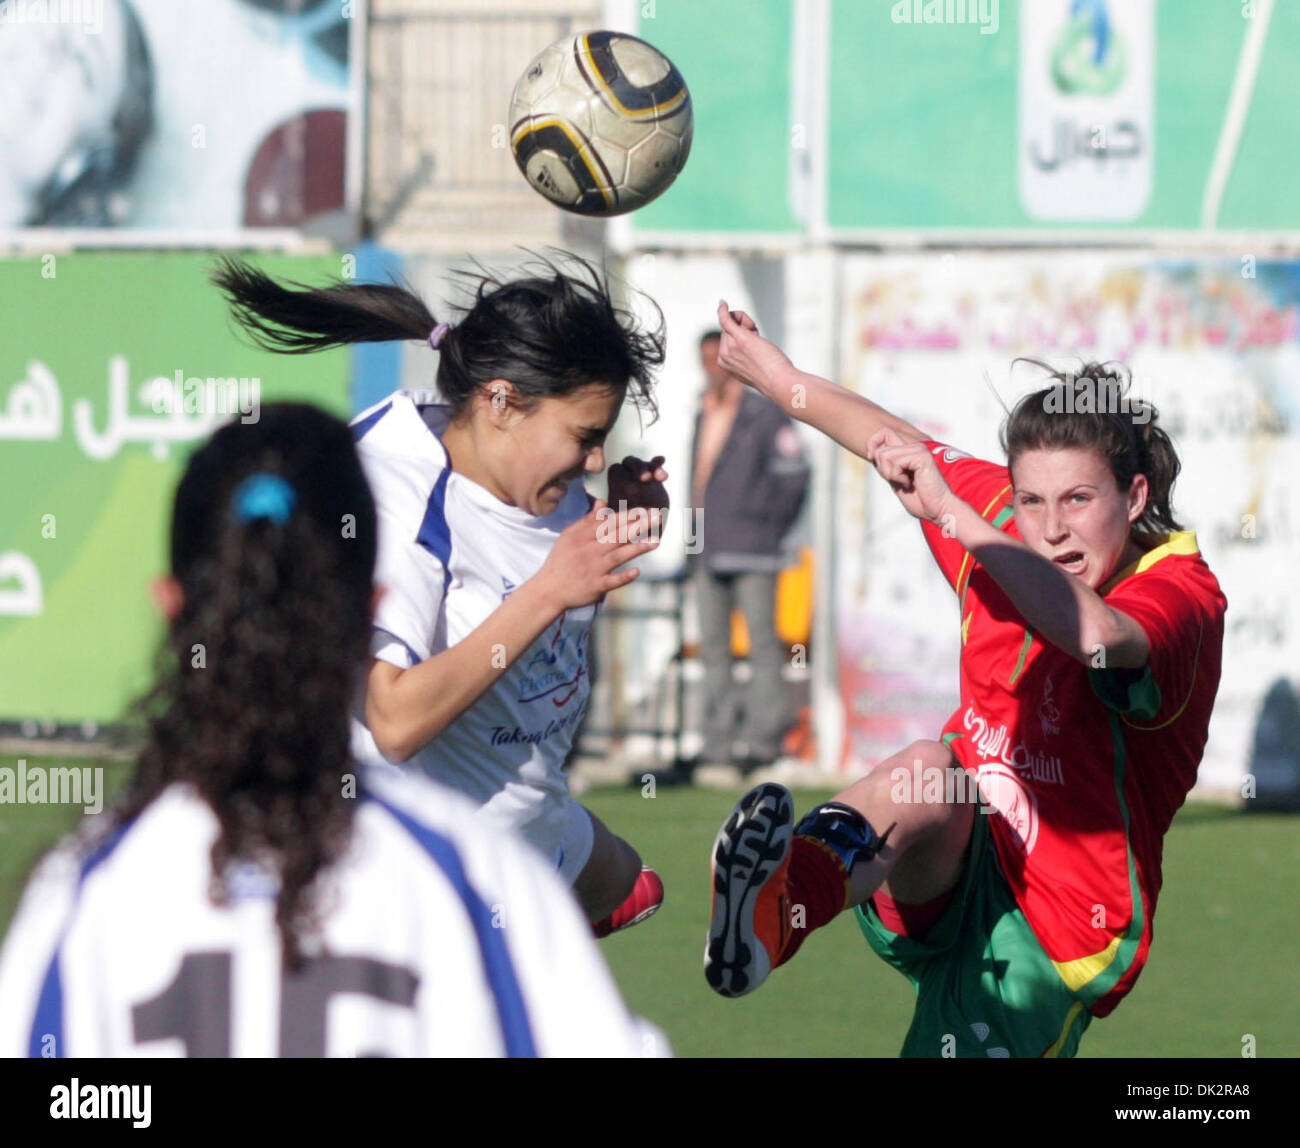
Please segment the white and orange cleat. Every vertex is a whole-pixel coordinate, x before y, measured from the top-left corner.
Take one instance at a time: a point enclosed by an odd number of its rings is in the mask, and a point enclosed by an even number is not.
[[[792,934],[788,887],[788,876],[794,821],[794,799],[785,787],[770,783],[757,786],[742,798],[717,834],[712,855],[712,917],[704,961],[705,974],[710,986],[723,996],[738,997],[757,989],[779,962]]]

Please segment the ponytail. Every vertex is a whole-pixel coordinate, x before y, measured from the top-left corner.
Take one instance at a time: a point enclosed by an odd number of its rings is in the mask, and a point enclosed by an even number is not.
[[[455,417],[464,412],[480,389],[495,379],[509,380],[519,407],[531,408],[542,398],[566,395],[590,385],[620,390],[638,406],[656,413],[653,376],[664,360],[663,317],[656,304],[647,300],[656,325],[645,329],[631,312],[615,306],[608,283],[596,266],[569,255],[562,266],[540,257],[531,274],[505,282],[484,271],[462,272],[457,276],[470,298],[456,326],[438,321],[420,298],[406,288],[393,285],[336,283],[322,288],[280,283],[241,260],[223,259],[211,280],[225,293],[235,317],[259,346],[280,353],[305,353],[353,343],[396,340],[426,341],[439,352],[436,386]]]
[[[419,296],[397,285],[336,283],[323,288],[312,288],[295,282],[284,285],[247,263],[226,256],[212,276],[212,281],[226,296],[235,317],[258,345],[273,352],[301,354],[357,343],[402,340],[425,340],[437,323]]]

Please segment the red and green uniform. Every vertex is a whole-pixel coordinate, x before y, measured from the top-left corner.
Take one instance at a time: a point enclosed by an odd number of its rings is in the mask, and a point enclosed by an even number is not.
[[[1146,959],[1160,886],[1163,835],[1196,779],[1219,677],[1226,600],[1188,531],[1172,534],[1099,589],[1104,600],[1142,625],[1151,647],[1147,666],[1139,672],[1091,668],[1046,642],[1029,627],[994,580],[955,539],[924,523],[926,540],[960,602],[962,645],[960,669],[961,702],[941,735],[962,766],[978,778],[980,794],[991,808],[971,850],[992,845],[985,867],[1005,884],[1015,917],[1022,918],[1042,952],[1034,975],[1053,983],[1042,986],[1052,1009],[1071,1001],[1060,1037],[1032,1052],[1032,1042],[1012,1051],[1012,1056],[1059,1051],[1084,1012],[1106,1016],[1132,987]],[[942,444],[928,443],[951,489],[1010,537],[1019,538],[1012,511],[1010,475],[1006,467],[970,458]],[[911,976],[901,957],[932,959],[944,921],[918,944],[888,932],[870,909],[859,916],[874,946]],[[1006,914],[995,908],[986,928]],[[956,900],[969,896],[965,881]],[[1006,1014],[1014,1027],[1016,1008]]]

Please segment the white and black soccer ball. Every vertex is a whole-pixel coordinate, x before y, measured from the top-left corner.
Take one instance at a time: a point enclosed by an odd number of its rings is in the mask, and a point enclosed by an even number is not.
[[[688,158],[693,132],[693,114],[687,85],[671,61],[651,45],[635,37],[608,31],[589,31],[557,41],[534,58],[514,88],[509,116],[511,147],[518,166],[534,189],[558,206],[586,216],[614,216],[634,210],[656,198],[673,182]]]

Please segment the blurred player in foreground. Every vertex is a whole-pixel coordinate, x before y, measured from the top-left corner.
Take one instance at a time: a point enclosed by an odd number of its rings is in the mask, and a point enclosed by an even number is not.
[[[376,526],[374,505],[346,425],[310,406],[272,403],[255,424],[229,423],[193,456],[177,491],[171,531],[171,575],[154,588],[169,621],[169,666],[148,700],[149,732],[135,775],[117,807],[46,858],[29,884],[0,956],[0,1055],[111,1057],[143,1055],[236,1056],[639,1055],[663,1046],[629,1017],[568,891],[522,843],[485,830],[464,798],[390,767],[359,773],[349,758],[348,702],[364,676],[371,630]]]
[[[581,478],[605,471],[603,443],[628,396],[653,409],[652,370],[663,361],[662,335],[640,329],[630,315],[616,309],[597,270],[574,258],[571,272],[546,262],[535,275],[504,282],[477,276],[474,303],[455,326],[436,321],[421,299],[399,286],[346,284],[293,291],[246,264],[227,263],[216,277],[244,327],[267,349],[295,354],[364,341],[424,340],[440,352],[436,391],[399,391],[355,419],[352,427],[380,515],[377,579],[387,590],[376,609],[363,713],[356,715],[354,749],[364,760],[403,762],[470,796],[493,821],[526,836],[572,885],[599,936],[653,914],[663,899],[662,883],[631,847],[570,796],[564,768],[589,699],[588,640],[597,605],[607,592],[630,582],[638,571],[618,568],[655,548],[667,503],[661,459],[630,459],[609,469],[609,506],[588,496]]]
[[[960,600],[961,704],[935,742],[914,742],[794,826],[792,796],[778,785],[760,786],[741,800],[715,841],[713,915],[704,964],[710,985],[726,996],[747,994],[794,954],[809,932],[851,908],[874,951],[912,980],[919,994],[904,1056],[1071,1056],[1092,1017],[1108,1015],[1132,987],[1147,959],[1161,877],[1162,838],[1196,779],[1220,674],[1225,600],[1191,533],[1179,529],[1169,500],[1180,462],[1151,405],[1127,398],[1127,378],[1093,363],[1020,400],[1003,430],[1006,465],[976,460],[938,442],[865,398],[798,370],[743,317],[721,307],[723,364],[762,393],[872,463],[921,526],[933,556]]]

